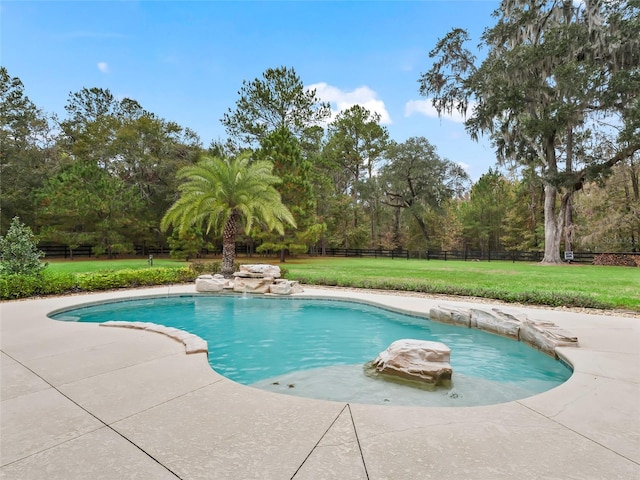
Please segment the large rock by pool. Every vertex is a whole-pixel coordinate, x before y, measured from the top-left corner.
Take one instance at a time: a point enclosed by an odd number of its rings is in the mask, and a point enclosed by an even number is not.
[[[525,315],[514,315],[495,308],[490,311],[477,309],[466,309],[444,306],[439,306],[430,309],[429,318],[434,321],[480,329],[487,332],[500,335],[524,342],[541,351],[553,357],[558,357],[558,347],[577,347],[579,344],[576,336],[560,328],[552,322],[530,319]]]
[[[394,342],[385,350],[379,354],[375,360],[366,366],[367,374],[375,376],[379,375],[383,379],[387,376],[389,380],[398,379],[406,381],[410,384],[415,381],[418,386],[434,387],[439,385],[450,386],[453,372],[450,363],[450,349],[444,343],[411,339],[402,339]]]
[[[234,277],[249,278],[281,278],[281,271],[279,266],[268,264],[244,264],[239,266],[239,271],[233,274]]]
[[[196,280],[196,292],[219,292],[232,290],[233,291],[243,293],[258,293],[263,294],[270,293],[276,295],[289,295],[304,291],[298,282],[284,279],[281,279],[281,270],[277,265],[263,264],[246,264],[240,266],[239,271],[233,274],[233,280],[226,278],[219,274],[211,275],[200,275]]]
[[[219,274],[213,275],[200,275],[196,280],[196,292],[220,292],[224,290],[234,288],[230,280]]]

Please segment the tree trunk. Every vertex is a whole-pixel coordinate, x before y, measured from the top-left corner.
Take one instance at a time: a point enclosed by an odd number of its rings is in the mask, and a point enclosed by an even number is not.
[[[574,230],[573,221],[573,204],[572,199],[570,196],[567,201],[565,210],[564,231],[564,241],[565,251],[573,251]]]
[[[232,278],[234,271],[235,249],[235,243],[238,227],[238,216],[234,211],[228,219],[223,232],[223,240],[222,263],[221,274],[227,278]]]
[[[394,223],[393,242],[396,247],[400,247],[400,208],[395,208],[394,211]]]
[[[429,237],[427,229],[425,224],[422,218],[417,215],[413,214],[413,215],[419,226],[421,232],[424,238],[426,243],[428,243],[429,239]]]
[[[371,206],[370,217],[370,247],[371,249],[375,248],[375,244],[374,240],[375,236],[375,211],[374,206]]]
[[[573,251],[573,246],[574,231],[573,222],[573,213],[572,196],[570,193],[567,198],[564,219],[564,237],[565,251]],[[573,130],[570,126],[567,134],[566,157],[566,166],[565,171],[569,174],[573,172]]]
[[[546,264],[558,264],[562,263],[560,256],[560,244],[563,231],[564,219],[561,215],[556,215],[556,203],[558,192],[557,187],[545,181],[544,190],[544,233],[545,237],[544,256],[541,263]],[[545,158],[546,173],[552,178],[557,174],[557,166],[555,150],[555,135],[543,139],[543,147]]]
[[[544,256],[541,263],[548,264],[558,264],[562,263],[560,256],[560,246],[562,227],[558,228],[558,216],[556,214],[556,204],[557,188],[551,185],[545,185],[544,220],[545,239]]]
[[[354,229],[357,229],[358,225],[358,194],[359,194],[357,186],[358,186],[359,174],[359,169],[357,166],[354,175],[354,181],[352,189],[352,197],[354,212]]]

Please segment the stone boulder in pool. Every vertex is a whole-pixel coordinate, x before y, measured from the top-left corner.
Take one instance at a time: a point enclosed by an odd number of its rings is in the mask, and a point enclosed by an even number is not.
[[[394,342],[384,351],[380,353],[376,359],[365,366],[365,370],[368,375],[394,381],[400,381],[409,385],[430,388],[438,386],[450,387],[453,372],[450,363],[450,348],[441,342],[426,341],[411,339],[402,339]]]

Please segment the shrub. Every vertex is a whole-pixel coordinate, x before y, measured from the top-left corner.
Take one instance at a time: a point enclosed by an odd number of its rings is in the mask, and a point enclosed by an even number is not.
[[[75,275],[71,273],[45,271],[36,275],[13,274],[9,275],[0,275],[0,300],[24,298],[39,295],[50,295],[61,294],[74,291],[94,291],[121,288],[127,288],[189,282],[194,280],[197,275],[188,267],[182,268],[152,268],[136,270],[105,271]]]
[[[49,295],[55,295],[78,290],[76,277],[73,273],[63,272],[53,272],[46,270],[41,275],[42,283],[38,290],[38,294]]]
[[[13,274],[0,276],[0,299],[6,300],[11,299],[25,298],[38,295],[49,295],[66,293],[77,290],[77,281],[74,274],[61,272],[55,273],[47,270],[35,275]]]
[[[193,280],[195,277],[194,272],[188,268],[184,267],[179,269],[171,268],[151,268],[135,270],[128,269],[115,271],[104,271],[78,275],[78,286],[81,290],[90,291],[103,290],[121,288],[129,288],[176,283],[182,283]]]
[[[10,275],[16,274],[21,275],[35,275],[44,269],[47,265],[40,262],[40,258],[44,257],[44,253],[37,249],[37,245],[33,233],[29,227],[20,222],[19,217],[15,216],[13,219],[6,235],[0,238],[0,263],[3,273]]]
[[[193,273],[195,279],[198,275],[207,274],[216,274],[221,272],[222,266],[221,261],[203,262],[205,261],[195,261],[190,264],[189,268]],[[241,264],[234,262],[233,268],[234,272],[238,272]]]
[[[5,299],[14,299],[30,297],[36,295],[39,288],[42,284],[42,277],[38,275],[11,274],[0,276],[0,298]]]
[[[199,261],[195,261],[190,264],[189,269],[194,272],[196,276],[203,274],[211,274],[220,272],[221,268],[221,262],[219,261],[207,262]]]

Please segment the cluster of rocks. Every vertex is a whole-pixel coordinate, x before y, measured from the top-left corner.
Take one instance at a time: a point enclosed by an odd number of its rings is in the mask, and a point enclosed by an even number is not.
[[[500,335],[524,342],[541,351],[554,357],[558,357],[556,349],[560,347],[578,347],[578,339],[570,333],[560,328],[552,322],[532,319],[523,314],[518,316],[507,313],[495,308],[490,311],[475,309],[465,309],[440,306],[430,309],[429,318],[434,321],[479,329],[491,333]]]
[[[215,292],[230,291],[244,293],[257,293],[264,294],[269,293],[277,295],[288,295],[304,291],[298,282],[280,278],[281,274],[279,266],[267,264],[249,264],[245,265],[241,265],[239,271],[234,273],[232,279],[226,278],[222,275],[218,274],[212,275],[200,275],[196,280],[196,292]]]
[[[365,365],[365,372],[370,376],[378,376],[392,380],[401,380],[407,382],[411,385],[429,388],[434,388],[438,386],[450,387],[453,372],[450,362],[450,348],[441,342],[426,341],[411,339],[402,339],[394,342],[385,350],[379,354],[375,360]]]

